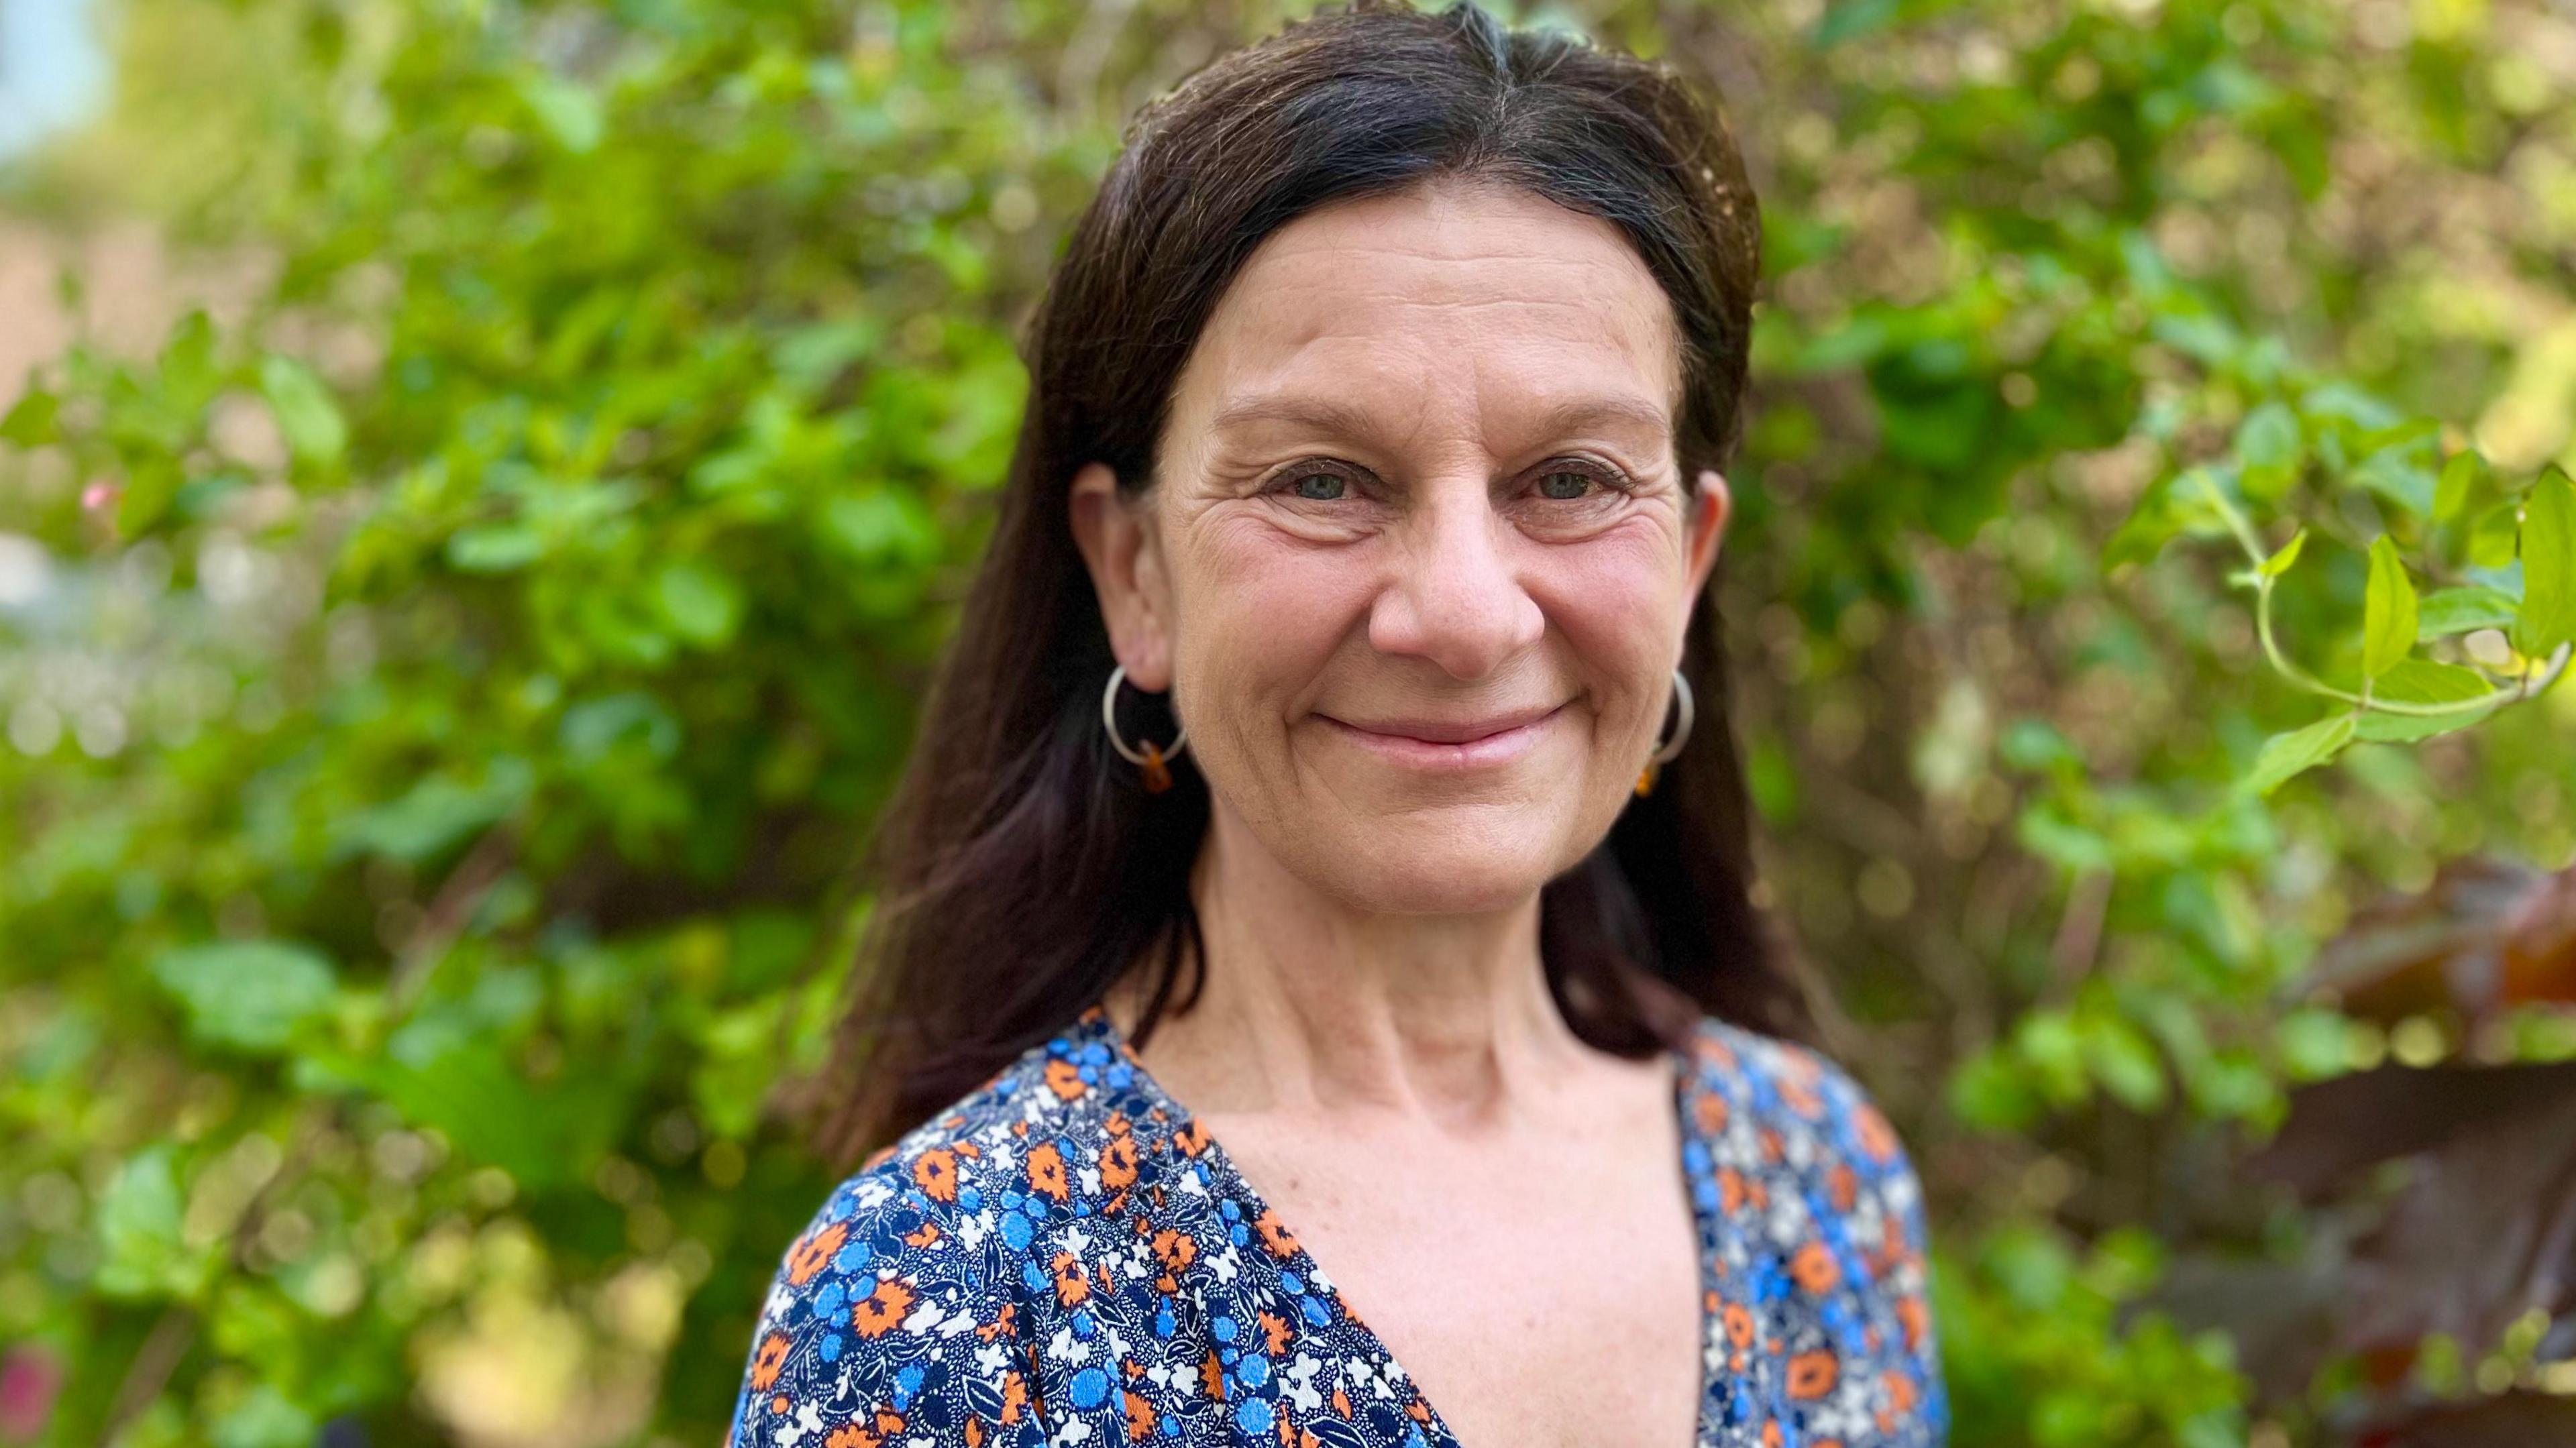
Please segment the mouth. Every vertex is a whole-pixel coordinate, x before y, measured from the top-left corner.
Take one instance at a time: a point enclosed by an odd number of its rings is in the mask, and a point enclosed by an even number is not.
[[[1323,714],[1316,715],[1343,737],[1392,762],[1419,768],[1442,769],[1472,769],[1508,763],[1528,753],[1565,706],[1561,704],[1542,709],[1518,711],[1471,720],[1440,720],[1425,718],[1374,719],[1362,724]]]

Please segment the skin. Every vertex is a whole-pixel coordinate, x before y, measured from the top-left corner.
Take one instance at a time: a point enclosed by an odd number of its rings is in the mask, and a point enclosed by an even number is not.
[[[1538,891],[1607,836],[1662,728],[1691,603],[1708,579],[1729,508],[1721,476],[1682,481],[1672,439],[1680,382],[1678,331],[1667,296],[1615,227],[1514,189],[1451,180],[1311,211],[1269,237],[1220,301],[1179,380],[1151,490],[1123,500],[1105,464],[1080,470],[1068,504],[1115,652],[1138,689],[1169,691],[1212,799],[1211,825],[1191,879],[1209,950],[1200,1007],[1162,1022],[1141,1059],[1200,1119],[1467,1446],[1690,1443],[1701,1377],[1697,1259],[1668,1059],[1622,1061],[1576,1039],[1547,995],[1538,948]],[[1342,416],[1235,418],[1262,403],[1331,404]],[[1460,735],[1543,712],[1509,734],[1462,745],[1419,736]],[[1110,995],[1112,1020],[1132,1030],[1140,995],[1129,982]],[[1557,413],[1605,403],[1640,415]]]

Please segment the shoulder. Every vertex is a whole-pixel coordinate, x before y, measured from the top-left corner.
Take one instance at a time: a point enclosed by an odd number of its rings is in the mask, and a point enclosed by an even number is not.
[[[1902,1142],[1886,1115],[1847,1069],[1815,1049],[1704,1015],[1693,1030],[1692,1046],[1702,1087],[1755,1114],[1757,1127],[1780,1133],[1783,1152],[1826,1150],[1861,1172],[1913,1182],[1912,1166]]]
[[[1943,1442],[1949,1415],[1930,1300],[1929,1242],[1921,1187],[1910,1158],[1889,1120],[1847,1069],[1813,1048],[1704,1016],[1690,1039],[1696,1075],[1689,1147],[1709,1202],[1722,1217],[1731,1278],[1740,1284],[1749,1335],[1780,1344],[1786,1395],[1808,1415],[1810,1429],[1855,1445],[1910,1445]]]
[[[1041,1045],[865,1162],[835,1186],[782,1254],[760,1312],[735,1418],[730,1448],[821,1448],[828,1444],[910,1441],[1010,1444],[1042,1442],[1020,1321],[1025,1309],[994,1242],[1024,1217],[998,1208],[1018,1200],[1030,1174],[1046,1179],[1045,1156],[1077,1122],[1065,1095],[1049,1088],[1047,1046]]]

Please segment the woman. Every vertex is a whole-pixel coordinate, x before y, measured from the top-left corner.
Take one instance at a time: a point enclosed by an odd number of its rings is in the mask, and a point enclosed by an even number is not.
[[[1946,1416],[1925,1292],[1918,1186],[1893,1133],[1845,1073],[1793,1041],[1804,1021],[1748,904],[1747,828],[1708,586],[1724,521],[1758,247],[1755,206],[1724,128],[1669,73],[1560,35],[1505,34],[1484,13],[1362,6],[1224,57],[1147,110],[1068,245],[1031,334],[1032,397],[998,527],[878,846],[879,893],[843,1038],[831,1138],[843,1160],[881,1141],[787,1252],[753,1341],[733,1448],[894,1444],[1875,1445],[1939,1442]]]

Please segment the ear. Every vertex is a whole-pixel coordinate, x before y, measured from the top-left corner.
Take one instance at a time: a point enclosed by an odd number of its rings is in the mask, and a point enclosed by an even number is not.
[[[1170,595],[1152,506],[1133,504],[1119,493],[1115,471],[1105,464],[1092,461],[1076,473],[1068,501],[1072,530],[1093,582],[1112,650],[1134,687],[1152,693],[1171,687]]]
[[[1712,469],[1699,473],[1686,528],[1689,587],[1685,598],[1696,600],[1706,587],[1713,568],[1722,534],[1730,513],[1731,499],[1723,476]]]

